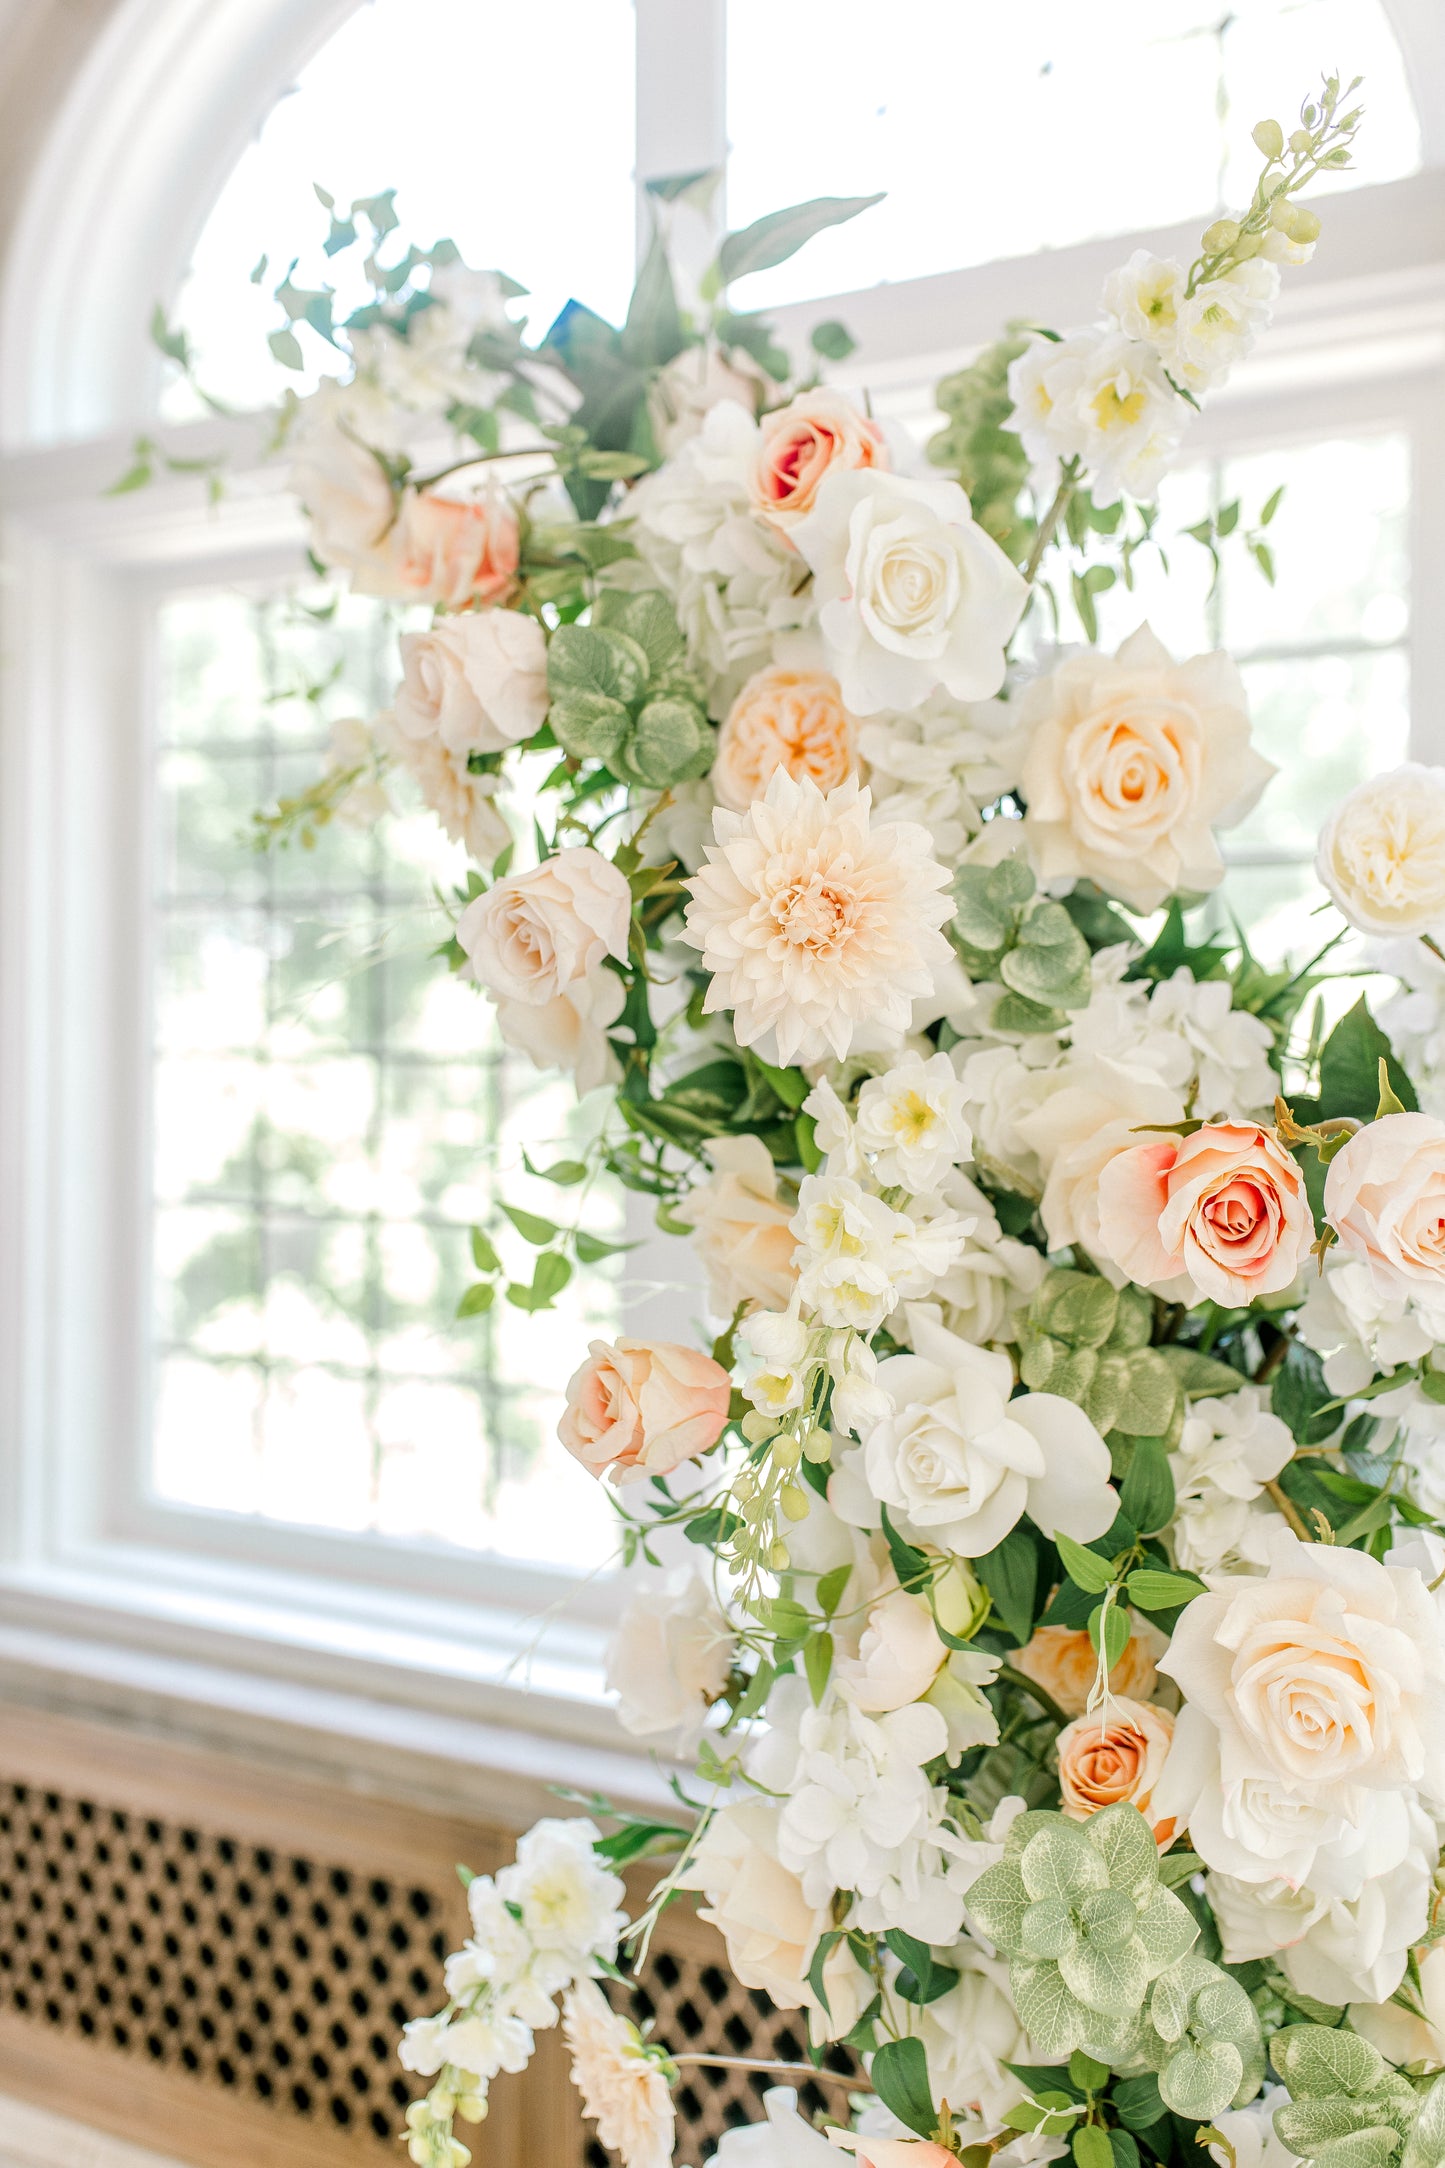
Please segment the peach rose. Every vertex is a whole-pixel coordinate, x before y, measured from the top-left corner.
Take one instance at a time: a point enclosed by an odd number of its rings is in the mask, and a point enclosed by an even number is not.
[[[1039,1626],[1028,1643],[1010,1658],[1012,1667],[1037,1683],[1068,1716],[1082,1716],[1098,1670],[1098,1659],[1087,1630],[1056,1626]],[[1157,1682],[1155,1659],[1166,1645],[1156,1629],[1131,1614],[1132,1636],[1109,1678],[1111,1694],[1144,1701],[1152,1696]]]
[[[957,2156],[934,2141],[916,2137],[897,2138],[877,2137],[845,2130],[831,2125],[826,2135],[834,2145],[853,2154],[860,2168],[957,2168]]]
[[[785,1311],[797,1280],[796,1239],[791,1229],[796,1203],[779,1197],[776,1165],[761,1138],[747,1135],[712,1139],[704,1146],[715,1170],[711,1178],[690,1190],[674,1208],[674,1217],[692,1228],[694,1245],[707,1272],[711,1307],[719,1318],[729,1318],[740,1304]]]
[[[1085,1820],[1105,1806],[1132,1802],[1150,1822],[1162,1847],[1172,1841],[1177,1826],[1173,1817],[1161,1820],[1150,1813],[1150,1801],[1172,1741],[1174,1722],[1172,1713],[1117,1695],[1096,1713],[1079,1716],[1058,1735],[1057,1748],[1063,1813],[1073,1819]]]
[[[1141,1286],[1169,1289],[1183,1277],[1202,1296],[1232,1308],[1290,1286],[1314,1241],[1313,1219],[1300,1167],[1269,1132],[1249,1123],[1207,1124],[1186,1138],[1167,1136],[1117,1153],[1099,1176],[1099,1225],[1103,1253]]]
[[[561,1443],[595,1476],[609,1475],[619,1485],[670,1472],[682,1462],[705,1453],[716,1443],[728,1416],[732,1383],[722,1366],[699,1351],[676,1344],[622,1339],[614,1344],[599,1340],[590,1343],[588,1360],[574,1373],[567,1386],[567,1406],[557,1430]]]
[[[403,635],[399,644],[404,675],[392,709],[398,728],[410,739],[437,737],[451,753],[496,753],[535,733],[548,709],[546,640],[541,624],[517,611],[491,608],[438,619],[428,630]]]
[[[392,555],[397,591],[408,599],[460,608],[470,601],[497,602],[511,591],[520,560],[520,530],[514,509],[499,493],[467,501],[407,491],[393,534]]]
[[[722,726],[711,781],[719,803],[740,813],[764,795],[770,777],[781,766],[795,779],[808,776],[826,793],[857,771],[854,719],[843,705],[836,678],[827,672],[774,666],[756,672],[743,687]]]
[[[1345,1249],[1364,1260],[1378,1289],[1403,1297],[1431,1290],[1437,1299],[1445,1289],[1445,1122],[1425,1114],[1408,1112],[1384,1116],[1357,1131],[1329,1164],[1325,1189],[1325,1212]]]
[[[833,469],[890,468],[891,461],[882,430],[836,391],[818,390],[800,394],[786,406],[764,417],[750,487],[753,508],[760,517],[786,538],[787,530],[811,511],[822,479]]]

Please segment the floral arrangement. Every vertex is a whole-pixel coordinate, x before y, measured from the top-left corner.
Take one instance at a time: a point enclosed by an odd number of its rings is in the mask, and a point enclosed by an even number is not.
[[[605,1097],[587,1156],[545,1170],[562,1193],[602,1169],[645,1196],[705,1267],[717,1336],[708,1350],[640,1338],[594,1343],[569,1384],[562,1442],[613,1494],[632,1585],[609,1665],[623,1726],[693,1768],[672,1824],[608,1808],[539,1823],[501,1873],[469,1883],[473,1938],[447,1963],[444,2007],[407,2027],[402,2060],[432,2082],[406,2119],[417,2168],[462,2168],[489,2090],[561,2016],[587,2112],[628,2168],[663,2168],[673,2153],[672,2087],[692,2054],[641,2033],[606,1996],[678,1892],[700,1893],[737,1977],[856,2058],[832,2089],[852,2110],[819,2131],[780,2085],[761,2125],[721,2140],[721,2168],[823,2168],[840,2147],[874,2168],[1075,2160],[1078,2168],[1306,2160],[1325,2168],[1436,2168],[1445,2157],[1445,1878],[1445,1518],[1445,771],[1405,768],[1356,790],[1324,830],[1318,871],[1349,929],[1378,945],[1270,969],[1206,905],[1225,874],[1217,841],[1269,781],[1228,656],[1173,657],[1146,626],[1100,653],[1096,601],[1160,541],[1154,495],[1200,401],[1251,346],[1319,229],[1299,190],[1349,157],[1354,87],[1329,78],[1292,129],[1260,124],[1261,179],[1245,212],[1211,225],[1191,266],[1137,254],[1107,282],[1098,323],[1067,333],[1019,328],[938,388],[945,425],[922,453],[821,374],[851,350],[843,326],[820,325],[803,375],[730,288],[866,203],[820,200],[731,234],[694,290],[678,291],[667,225],[707,178],[654,186],[655,238],[620,330],[574,302],[535,346],[507,310],[518,289],[437,249],[396,253],[389,197],[332,213],[329,254],[365,245],[369,298],[342,322],[331,290],[281,283],[277,358],[299,367],[307,326],[344,364],[284,417],[317,567],[410,606],[391,713],[345,727],[316,786],[260,815],[260,840],[315,844],[332,819],[375,820],[408,777],[472,860],[442,955],[492,1003],[505,1041]],[[464,1312],[545,1305],[607,1246],[585,1230],[514,1211],[534,1264],[513,1280],[484,1228]],[[1193,530],[1215,552],[1234,528],[1269,576],[1268,507]],[[1379,1018],[1343,982],[1366,966],[1400,982]],[[661,1876],[632,1920],[624,1867]]]

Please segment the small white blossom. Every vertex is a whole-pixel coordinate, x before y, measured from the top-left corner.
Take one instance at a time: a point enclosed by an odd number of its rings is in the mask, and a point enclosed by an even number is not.
[[[912,1052],[900,1063],[862,1085],[856,1101],[856,1135],[879,1183],[918,1195],[936,1189],[948,1171],[971,1160],[972,1136],[963,1112],[965,1093],[946,1052],[927,1058]]]
[[[1190,1405],[1177,1450],[1169,1456],[1176,1487],[1177,1515],[1172,1529],[1176,1561],[1188,1571],[1203,1573],[1268,1565],[1270,1535],[1282,1524],[1280,1514],[1259,1504],[1264,1487],[1292,1457],[1295,1442],[1285,1423],[1265,1409],[1260,1391],[1247,1386],[1227,1398],[1204,1398]]]

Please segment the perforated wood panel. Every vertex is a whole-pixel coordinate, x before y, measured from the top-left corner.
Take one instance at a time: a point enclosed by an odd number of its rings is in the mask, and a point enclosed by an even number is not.
[[[167,2068],[182,2070],[227,2094],[277,2107],[302,2122],[393,2141],[413,2089],[394,2059],[397,2035],[406,2018],[433,2001],[446,1945],[437,1893],[320,1861],[22,1784],[0,1784],[0,2007]]]

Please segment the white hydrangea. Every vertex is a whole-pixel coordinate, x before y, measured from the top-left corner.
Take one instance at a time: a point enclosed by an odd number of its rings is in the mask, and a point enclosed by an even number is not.
[[[816,1907],[827,1906],[838,1889],[857,1893],[856,1923],[867,1929],[899,1927],[943,1944],[961,1932],[964,1890],[973,1877],[966,1844],[943,1824],[948,1794],[930,1784],[923,1765],[946,1752],[948,1727],[938,1709],[921,1702],[881,1715],[869,1715],[831,1690],[816,1708],[806,1681],[793,1677],[781,1679],[768,1700],[768,1730],[749,1757],[749,1774],[784,1799],[778,1833],[780,1860],[799,1877],[806,1902]]]
[[[901,1300],[925,1295],[958,1257],[973,1223],[946,1212],[924,1221],[890,1208],[851,1177],[824,1175],[805,1177],[799,1189],[799,1209],[790,1226],[802,1249],[799,1291],[802,1302],[826,1326],[871,1332],[893,1313]]]
[[[1417,1089],[1422,1110],[1445,1118],[1445,961],[1417,938],[1399,938],[1370,944],[1371,960],[1379,970],[1398,977],[1401,989],[1378,1008],[1378,1019],[1401,1063]]]
[[[753,667],[770,658],[772,635],[808,624],[813,608],[806,592],[807,566],[751,509],[749,483],[761,436],[752,415],[734,401],[723,400],[709,410],[698,433],[661,468],[637,483],[629,499],[630,530],[648,576],[669,593],[688,642],[690,657],[707,681],[711,705],[719,713]]]
[[[1018,1045],[1003,1044],[953,1050],[960,1063],[966,1113],[973,1133],[975,1162],[997,1183],[1020,1194],[1039,1197],[1044,1185],[1044,1172],[1037,1152],[1021,1126],[1067,1081],[1063,1069],[1067,1050],[1056,1034],[1039,1032]]]
[[[975,1226],[957,1260],[935,1285],[934,1297],[942,1307],[944,1325],[959,1337],[985,1347],[1017,1338],[1018,1320],[1047,1273],[1047,1261],[1033,1245],[1003,1235],[996,1216],[985,1197],[961,1175],[950,1187],[947,1197],[955,1206],[966,1195],[975,1218]]]
[[[1179,1446],[1169,1457],[1176,1487],[1177,1514],[1172,1531],[1176,1561],[1194,1573],[1264,1569],[1268,1562],[1270,1534],[1284,1523],[1276,1510],[1260,1503],[1265,1486],[1291,1458],[1295,1442],[1286,1425],[1265,1408],[1263,1394],[1248,1385],[1226,1398],[1204,1398],[1193,1403],[1184,1421]]]
[[[1076,1054],[1103,1055],[1151,1071],[1181,1094],[1191,1115],[1205,1120],[1268,1111],[1280,1082],[1267,1057],[1274,1042],[1267,1026],[1255,1016],[1234,1009],[1228,980],[1196,980],[1186,966],[1162,982],[1128,981],[1119,976],[1129,959],[1127,948],[1100,951],[1094,958],[1095,987],[1088,1006],[1071,1014],[1067,1033]]]
[[[1445,1342],[1445,1310],[1434,1310],[1415,1299],[1379,1288],[1364,1260],[1328,1256],[1323,1274],[1310,1277],[1296,1326],[1302,1342],[1322,1356],[1324,1378],[1332,1393],[1343,1398],[1362,1393],[1379,1376],[1388,1375],[1401,1364],[1413,1364]],[[1414,1433],[1445,1435],[1445,1407],[1428,1400],[1412,1378],[1391,1391],[1371,1397],[1368,1412],[1377,1417],[1398,1420]]]
[[[1012,719],[1004,702],[958,703],[940,691],[912,712],[881,714],[860,724],[858,750],[867,764],[875,802],[890,818],[916,821],[931,833],[935,855],[945,862],[956,861],[966,843],[984,827],[983,809],[1017,781],[1016,765],[1009,750]]]
[[[585,1818],[543,1818],[519,1840],[515,1861],[502,1869],[495,1880],[501,1899],[520,1908],[520,1924],[537,1949],[553,1952],[570,1963],[576,1974],[589,1973],[596,1955],[612,1959],[627,1918],[621,1907],[625,1893],[622,1882],[597,1856],[593,1848],[600,1834],[593,1823]]]

